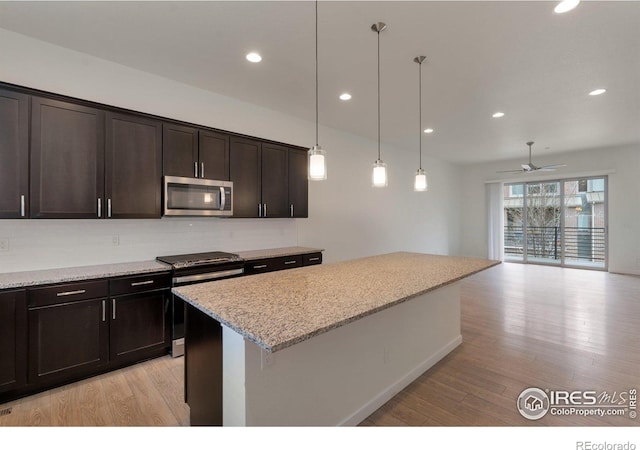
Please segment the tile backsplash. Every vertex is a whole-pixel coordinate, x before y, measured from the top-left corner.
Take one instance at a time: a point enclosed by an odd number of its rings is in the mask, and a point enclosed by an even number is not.
[[[149,260],[161,255],[210,251],[237,251],[292,246],[297,245],[297,219],[232,219],[210,218],[163,218],[146,220],[0,220],[0,273],[121,262]]]

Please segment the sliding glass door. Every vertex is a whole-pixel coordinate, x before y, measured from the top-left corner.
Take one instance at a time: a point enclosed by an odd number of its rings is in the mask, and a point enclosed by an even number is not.
[[[558,265],[570,267],[607,268],[606,209],[606,177],[506,184],[504,190],[504,248],[505,260],[532,263]]]

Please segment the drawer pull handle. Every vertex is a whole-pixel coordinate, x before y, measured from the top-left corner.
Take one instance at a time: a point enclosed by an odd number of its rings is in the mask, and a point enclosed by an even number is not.
[[[136,282],[132,282],[131,285],[132,287],[146,285],[150,285],[154,283],[154,280],[148,280],[146,281]]]
[[[309,261],[317,261],[321,258],[317,257],[312,257],[314,258],[309,258]]]
[[[265,264],[261,264],[263,265],[258,265],[252,267],[255,269],[260,269],[265,268],[268,266]]]
[[[295,260],[291,260],[293,261],[286,261],[283,263],[287,265],[291,264],[295,264],[297,261]]]
[[[112,319],[115,320],[116,318],[116,299],[112,299]]]
[[[81,290],[77,290],[71,291],[60,292],[55,295],[58,297],[67,296],[71,295],[82,294],[86,292],[86,290],[82,289]]]
[[[105,322],[106,320],[106,300],[102,300],[102,321]]]

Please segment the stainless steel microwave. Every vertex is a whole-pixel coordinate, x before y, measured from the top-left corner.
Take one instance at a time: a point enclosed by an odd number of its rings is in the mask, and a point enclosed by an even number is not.
[[[164,176],[164,216],[233,216],[233,182],[182,177]]]

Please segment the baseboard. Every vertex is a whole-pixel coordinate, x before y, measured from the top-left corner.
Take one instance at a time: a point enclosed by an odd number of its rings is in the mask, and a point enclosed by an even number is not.
[[[462,336],[458,335],[457,337],[448,343],[430,357],[423,361],[403,376],[394,382],[352,414],[341,422],[336,425],[341,426],[355,426],[364,420],[393,397],[452,351],[462,343]]]

